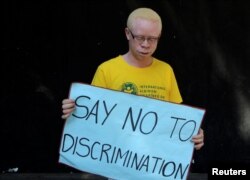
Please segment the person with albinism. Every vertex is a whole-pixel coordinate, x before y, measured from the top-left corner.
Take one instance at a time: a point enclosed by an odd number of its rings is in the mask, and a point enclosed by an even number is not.
[[[96,71],[91,84],[95,86],[121,91],[128,93],[134,94],[176,103],[182,103],[182,98],[179,90],[174,72],[171,66],[167,63],[154,57],[153,55],[157,48],[158,42],[160,38],[162,29],[162,24],[160,16],[153,10],[149,8],[139,8],[132,11],[127,20],[127,26],[125,29],[125,34],[128,41],[128,52],[122,55],[117,56],[100,64]],[[75,108],[75,102],[71,99],[64,99],[62,102],[63,119],[67,119],[74,110]],[[200,128],[197,135],[193,135],[192,139],[195,149],[198,150],[204,146],[204,134],[203,129]]]

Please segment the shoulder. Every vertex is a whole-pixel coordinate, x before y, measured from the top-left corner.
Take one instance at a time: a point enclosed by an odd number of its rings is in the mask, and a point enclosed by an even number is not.
[[[117,63],[118,65],[121,58],[121,56],[119,55],[115,57],[110,59],[103,62],[99,65],[99,69],[101,67],[107,67],[114,66],[115,65],[116,67]]]
[[[170,64],[162,60],[160,60],[156,58],[154,58],[154,64],[158,67],[159,67],[173,71],[172,70],[172,68]]]

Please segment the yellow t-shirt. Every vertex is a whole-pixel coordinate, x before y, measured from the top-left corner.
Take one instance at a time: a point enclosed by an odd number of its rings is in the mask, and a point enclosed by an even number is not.
[[[173,102],[178,103],[182,103],[182,98],[180,94],[174,73],[170,65],[164,62],[154,58],[153,63],[149,67],[141,68],[135,67],[130,65],[125,61],[121,55],[118,56],[103,63],[98,67],[91,84],[95,86],[116,90],[138,95],[145,96],[152,98]]]

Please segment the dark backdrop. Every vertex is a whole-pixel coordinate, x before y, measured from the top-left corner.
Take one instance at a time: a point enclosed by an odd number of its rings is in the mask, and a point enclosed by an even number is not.
[[[61,118],[61,100],[67,97],[71,81],[90,83],[97,65],[104,61],[127,51],[127,42],[125,38],[124,31],[127,16],[130,11],[141,6],[146,6],[154,9],[161,15],[163,22],[163,33],[155,56],[169,63],[174,69],[185,104],[205,108],[207,112],[202,126],[205,132],[205,145],[203,149],[194,153],[195,162],[192,166],[192,172],[207,172],[209,165],[217,162],[230,163],[250,163],[249,149],[250,145],[250,73],[249,69],[250,49],[250,3],[242,0],[167,0],[152,1],[132,0],[72,0],[52,1],[48,0],[36,1],[16,1],[6,0],[1,2],[1,9],[3,19],[1,29],[2,40],[1,55],[1,97],[0,102],[1,128],[1,145],[0,164],[1,172],[6,172],[10,168],[18,167],[20,172],[68,172],[74,170],[57,163],[60,139],[64,121]]]

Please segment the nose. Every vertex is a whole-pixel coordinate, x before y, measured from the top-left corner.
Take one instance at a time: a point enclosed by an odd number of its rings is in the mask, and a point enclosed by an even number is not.
[[[147,38],[145,38],[143,42],[142,41],[141,46],[145,47],[149,47],[150,45],[150,44]]]

